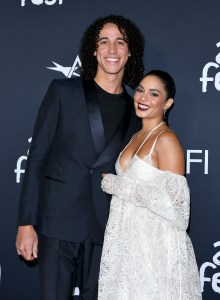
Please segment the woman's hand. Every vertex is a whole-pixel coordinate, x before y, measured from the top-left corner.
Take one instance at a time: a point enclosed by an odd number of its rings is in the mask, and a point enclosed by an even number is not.
[[[116,188],[117,182],[117,175],[116,175],[109,173],[107,174],[103,173],[102,176],[103,178],[101,182],[101,187],[103,191],[109,194],[114,194],[114,189]]]

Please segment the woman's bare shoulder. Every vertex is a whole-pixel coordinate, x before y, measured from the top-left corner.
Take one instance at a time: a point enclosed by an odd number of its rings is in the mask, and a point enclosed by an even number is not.
[[[164,131],[158,138],[156,150],[158,155],[159,167],[159,168],[163,170],[167,170],[180,175],[184,175],[185,171],[185,164],[184,153],[183,148],[179,139],[177,135],[172,131]]]

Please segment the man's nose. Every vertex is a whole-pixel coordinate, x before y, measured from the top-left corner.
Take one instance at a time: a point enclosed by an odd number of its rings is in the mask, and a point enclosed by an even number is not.
[[[115,43],[110,43],[109,46],[109,52],[111,53],[115,53],[117,51],[117,47],[116,47]]]

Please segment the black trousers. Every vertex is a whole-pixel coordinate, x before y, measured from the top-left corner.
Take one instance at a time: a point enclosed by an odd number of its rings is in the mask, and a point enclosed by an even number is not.
[[[92,243],[89,238],[80,243],[77,243],[59,240],[39,235],[38,255],[38,259],[40,282],[40,300],[71,300],[75,299],[88,300],[97,300],[99,268],[100,264],[102,245],[97,245]],[[74,296],[74,287],[78,286],[80,293],[80,297]],[[78,289],[76,289],[76,296],[78,293]]]

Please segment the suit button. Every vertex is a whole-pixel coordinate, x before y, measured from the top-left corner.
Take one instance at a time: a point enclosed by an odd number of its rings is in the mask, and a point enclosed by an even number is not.
[[[91,168],[90,173],[91,174],[93,174],[93,170]]]

